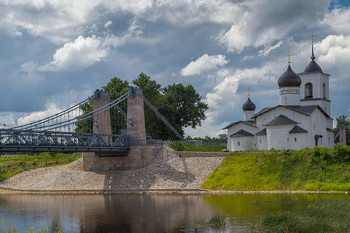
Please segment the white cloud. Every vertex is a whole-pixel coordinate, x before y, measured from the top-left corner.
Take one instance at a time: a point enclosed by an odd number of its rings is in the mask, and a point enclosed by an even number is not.
[[[320,54],[318,57],[319,62],[325,64],[325,67],[328,68],[347,65],[349,63],[350,57],[350,36],[336,35],[329,35],[324,39],[320,42],[316,44],[317,48],[317,52]]]
[[[210,56],[208,54],[204,54],[195,61],[191,61],[186,67],[181,70],[181,75],[184,76],[188,76],[201,74],[204,71],[209,71],[214,69],[220,66],[223,66],[228,63],[228,61],[224,55],[219,55],[221,54]]]
[[[104,25],[105,28],[107,28],[112,25],[112,21],[107,21]]]
[[[14,115],[10,113],[5,112],[1,112],[3,113],[0,113],[0,127],[3,128],[7,128],[15,126],[15,122]]]
[[[40,71],[47,71],[70,70],[75,70],[82,69],[102,60],[103,58],[107,56],[109,51],[108,47],[103,46],[102,37],[93,36],[85,38],[83,36],[79,36],[75,41],[64,44],[64,46],[56,51],[51,62],[39,68]]]
[[[331,29],[338,33],[343,34],[350,34],[350,26],[349,28],[350,22],[350,8],[338,8],[340,9],[335,9],[328,13],[325,18],[322,22],[321,24],[329,26]]]
[[[291,31],[300,30],[300,28],[309,26],[310,22],[321,21],[326,13],[326,8],[329,4],[329,2],[325,0],[320,1],[320,0],[307,1],[299,0],[291,1],[269,0],[263,1],[254,0],[245,2],[240,6],[245,10],[235,22],[233,22],[229,30],[221,32],[217,37],[217,41],[225,46],[229,52],[240,53],[247,47],[252,47],[257,48],[261,46],[270,46],[277,40],[283,40]]]
[[[32,112],[32,113],[26,116],[18,118],[17,123],[18,121],[18,125],[22,125],[26,124],[42,119],[50,116],[63,110],[58,109],[56,105],[53,103],[46,105],[46,107],[47,109],[43,111]]]
[[[271,51],[276,49],[280,47],[283,43],[283,41],[279,41],[279,42],[272,46],[268,46],[263,49],[264,50],[259,50],[258,53],[259,56],[267,56]]]
[[[85,27],[99,21],[100,17],[108,13],[123,12],[130,12],[136,16],[141,15],[148,9],[152,8],[152,0],[137,1],[123,0],[112,1],[106,0],[99,1],[89,0],[76,0],[72,1],[66,0],[27,0],[29,1],[15,0],[11,1],[5,0],[0,0],[0,27],[13,36],[21,36],[23,31],[27,31],[30,35],[43,37],[57,44],[66,43],[81,34]],[[110,26],[109,21],[105,24],[100,26]]]

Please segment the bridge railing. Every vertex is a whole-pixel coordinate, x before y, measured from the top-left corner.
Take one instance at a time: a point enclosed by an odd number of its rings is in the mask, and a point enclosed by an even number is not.
[[[130,143],[130,137],[127,135],[100,134],[82,133],[47,131],[33,131],[29,130],[25,131],[20,131],[8,129],[2,129],[0,132],[0,151],[4,152],[21,151],[77,151],[81,152],[88,151],[113,151],[128,150]]]

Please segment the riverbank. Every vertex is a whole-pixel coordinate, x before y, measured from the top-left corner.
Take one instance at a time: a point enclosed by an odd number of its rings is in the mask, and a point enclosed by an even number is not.
[[[249,191],[272,190],[290,190],[295,191],[299,190],[312,191],[350,191],[350,147],[336,144],[333,150],[323,147],[316,147],[299,151],[269,151],[257,153],[244,154],[236,154],[231,156],[227,156],[218,169],[212,173],[200,188],[215,190],[236,190]]]
[[[172,149],[168,147],[164,147],[158,154],[155,160],[148,166],[140,169],[123,171],[95,172],[83,171],[81,159],[67,165],[54,167],[40,168],[23,172],[0,183],[1,192],[22,192],[37,194],[43,193],[78,194],[98,194],[122,192],[128,193],[133,192],[143,192],[147,190],[152,191],[176,192],[180,190],[191,192],[200,192],[199,187],[207,178],[220,164],[224,158],[225,154],[201,157],[189,156],[180,156]]]

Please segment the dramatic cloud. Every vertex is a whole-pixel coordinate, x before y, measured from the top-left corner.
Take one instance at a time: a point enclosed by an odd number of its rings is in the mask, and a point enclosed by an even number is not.
[[[52,104],[47,105],[45,110],[43,111],[34,112],[26,116],[22,117],[19,118],[17,122],[18,122],[18,125],[22,125],[39,120],[45,118],[61,111],[63,110],[58,109],[54,103],[50,103]]]
[[[221,32],[217,38],[218,42],[226,46],[229,52],[235,52],[240,53],[247,47],[252,46],[256,48],[262,46],[271,45],[274,41],[283,39],[292,31],[301,27],[306,27],[311,22],[319,21],[323,19],[326,8],[329,4],[328,0],[317,1],[319,0],[305,1],[302,0],[292,1],[266,0],[268,1],[252,1],[246,2],[245,7],[246,10],[242,16],[232,25],[228,31]]]
[[[319,43],[317,43],[318,52],[320,53],[319,58],[320,62],[325,64],[327,68],[330,68],[335,66],[337,67],[346,65],[350,59],[350,36],[336,35],[329,35]]]
[[[79,36],[75,41],[71,43],[67,43],[61,48],[57,50],[53,56],[53,61],[39,68],[40,71],[47,71],[70,70],[76,70],[84,68],[102,60],[106,56],[108,55],[108,47],[103,46],[102,38],[94,36],[85,38],[83,36]]]
[[[181,75],[184,76],[188,76],[201,74],[203,71],[207,71],[212,70],[220,66],[225,66],[228,62],[228,61],[224,55],[220,55],[209,56],[208,54],[204,54],[195,61],[191,61],[186,67],[181,70]]]
[[[0,59],[0,82],[1,108],[0,119],[7,125],[15,124],[20,116],[20,122],[28,122],[60,109],[65,109],[91,95],[95,89],[104,85],[114,76],[130,82],[142,71],[163,86],[175,83],[194,86],[209,105],[207,120],[202,122],[203,127],[196,130],[186,129],[186,133],[195,136],[216,135],[229,122],[243,119],[241,107],[247,97],[246,90],[249,86],[252,90],[252,98],[258,109],[279,104],[277,78],[287,69],[287,59],[284,55],[290,50],[292,54],[292,67],[295,72],[302,72],[309,62],[311,53],[311,31],[318,35],[315,39],[315,53],[317,62],[325,72],[331,74],[330,82],[333,117],[349,113],[348,99],[350,95],[346,88],[350,85],[350,68],[347,64],[350,58],[350,7],[342,5],[342,1],[324,0],[297,0],[291,1],[269,0],[218,0],[214,1],[196,0],[192,1],[184,0],[175,1],[169,0],[156,1],[150,0],[103,0],[99,1],[87,0],[0,0]]]
[[[328,14],[327,14],[325,18],[322,22],[322,24],[329,26],[334,32],[342,34],[346,34],[349,35],[350,33],[350,26],[349,28],[350,22],[350,8],[338,8],[340,9],[335,9]]]

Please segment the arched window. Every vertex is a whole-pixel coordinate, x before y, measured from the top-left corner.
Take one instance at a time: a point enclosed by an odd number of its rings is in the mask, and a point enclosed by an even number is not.
[[[327,84],[323,83],[323,98],[326,99],[326,85]]]
[[[313,88],[311,83],[306,83],[305,86],[305,98],[312,98],[313,96]]]
[[[238,146],[240,146],[240,142],[238,140]]]

